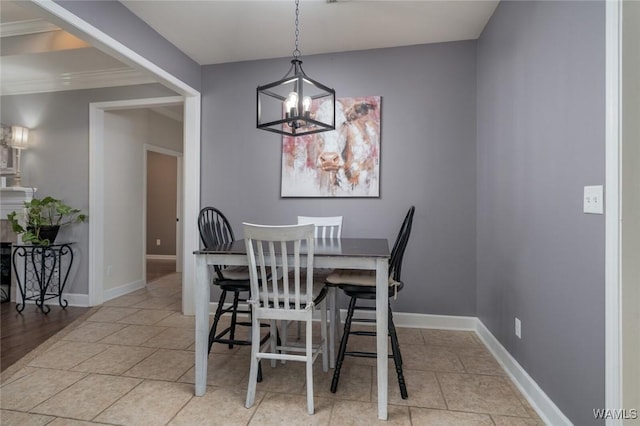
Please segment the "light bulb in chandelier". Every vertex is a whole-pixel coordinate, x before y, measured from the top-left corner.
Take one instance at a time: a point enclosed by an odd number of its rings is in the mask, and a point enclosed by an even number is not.
[[[295,117],[297,115],[298,99],[298,94],[295,92],[290,92],[285,101],[285,113],[287,118]]]
[[[312,101],[311,97],[307,96],[306,95],[303,99],[303,112],[306,117],[308,117],[310,114],[311,105]]]

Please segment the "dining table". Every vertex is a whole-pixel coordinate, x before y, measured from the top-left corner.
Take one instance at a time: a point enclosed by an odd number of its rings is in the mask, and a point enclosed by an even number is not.
[[[378,419],[387,420],[388,380],[388,301],[389,293],[388,264],[390,256],[388,240],[379,238],[335,238],[327,239],[319,238],[314,240],[314,268],[370,270],[375,271],[376,281],[376,316]],[[212,269],[209,265],[248,266],[248,261],[244,239],[239,239],[227,244],[211,247],[193,252],[196,258],[196,278],[194,291],[195,305],[195,396],[202,396],[206,393],[208,358],[208,344],[210,304],[210,291],[212,280]],[[306,260],[306,255],[303,247],[301,257]]]

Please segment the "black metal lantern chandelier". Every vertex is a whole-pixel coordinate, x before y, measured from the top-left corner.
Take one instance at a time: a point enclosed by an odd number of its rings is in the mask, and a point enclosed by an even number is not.
[[[257,87],[257,128],[294,137],[331,130],[335,130],[335,91],[328,87],[310,78],[304,73],[300,59],[299,40],[299,0],[296,0],[295,37],[295,48],[289,71],[281,80]]]

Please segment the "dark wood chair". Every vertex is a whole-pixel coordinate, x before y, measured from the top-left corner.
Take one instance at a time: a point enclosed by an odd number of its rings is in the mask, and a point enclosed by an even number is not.
[[[236,326],[252,327],[252,323],[250,319],[251,312],[250,308],[243,309],[239,307],[241,302],[245,304],[250,293],[250,280],[248,268],[241,266],[235,266],[215,265],[212,284],[219,287],[221,292],[211,329],[209,335],[208,349],[209,353],[214,343],[227,344],[230,349],[237,345],[251,345],[251,340],[236,339]],[[221,211],[213,207],[204,207],[200,212],[198,218],[198,226],[201,240],[205,248],[228,243],[234,241],[234,234],[229,222]],[[224,314],[231,314],[231,324],[222,331],[217,330],[220,319]],[[233,300],[230,306],[224,307],[228,292],[233,295]],[[238,314],[247,316],[248,320],[238,320]],[[263,337],[263,341],[267,340],[269,336]]]
[[[350,335],[371,336],[376,337],[376,331],[351,331],[351,326],[356,310],[367,311],[375,311],[375,306],[371,306],[370,303],[358,305],[358,301],[375,301],[376,296],[375,277],[375,271],[345,270],[336,270],[327,277],[327,282],[338,286],[350,297],[350,301],[331,386],[331,392],[336,393],[339,380],[340,373],[345,356],[363,357],[374,358],[378,356],[375,352],[347,351],[347,344]],[[389,263],[389,296],[394,296],[405,286],[401,280],[401,272],[403,256],[410,236],[415,208],[413,205],[407,213],[392,250]],[[402,359],[391,308],[389,302],[388,317],[388,331],[391,341],[392,357],[394,361],[402,398],[407,399],[408,395],[402,367]],[[354,321],[368,323],[375,323],[376,319],[366,318],[359,318]]]

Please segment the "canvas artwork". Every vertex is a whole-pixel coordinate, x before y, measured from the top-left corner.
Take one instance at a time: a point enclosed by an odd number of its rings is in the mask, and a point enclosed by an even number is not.
[[[336,98],[335,116],[336,130],[297,137],[283,136],[282,148],[281,197],[379,197],[381,96]],[[323,121],[329,118],[323,116],[331,113],[325,101],[311,105],[311,113]]]

